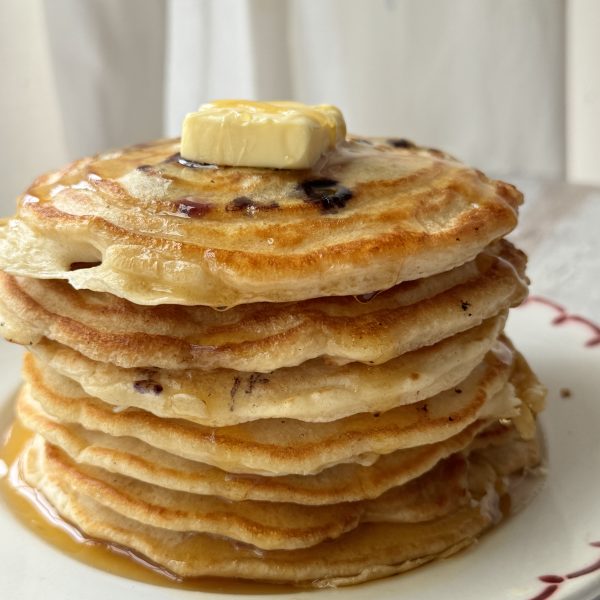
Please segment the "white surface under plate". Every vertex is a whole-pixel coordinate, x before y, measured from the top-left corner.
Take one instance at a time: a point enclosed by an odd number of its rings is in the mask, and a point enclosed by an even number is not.
[[[558,308],[534,299],[510,315],[509,333],[549,389],[548,406],[542,418],[549,454],[549,474],[544,487],[527,508],[484,536],[474,547],[450,559],[432,564],[406,574],[350,588],[314,591],[293,591],[267,596],[271,598],[301,598],[354,600],[359,598],[429,600],[444,598],[467,600],[530,600],[538,598],[589,600],[600,597],[600,543],[600,517],[600,330],[570,317]],[[43,598],[47,600],[178,600],[193,598],[228,600],[232,595],[197,592],[152,586],[108,574],[76,561],[51,547],[18,522],[4,505],[0,503],[0,595],[7,600],[25,600]],[[0,352],[2,367],[0,424],[5,430],[11,418],[10,398],[18,382],[15,351],[3,343]],[[555,576],[557,584],[541,581],[539,576]],[[568,578],[583,570],[591,572]],[[249,599],[263,596],[244,595]]]

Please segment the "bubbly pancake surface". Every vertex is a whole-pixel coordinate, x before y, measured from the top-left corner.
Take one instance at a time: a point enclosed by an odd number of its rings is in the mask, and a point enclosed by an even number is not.
[[[451,269],[474,258],[484,247],[508,233],[516,225],[516,211],[523,198],[513,186],[490,179],[441,152],[415,147],[398,148],[376,140],[350,141],[310,172],[192,165],[178,159],[178,140],[165,140],[77,161],[60,171],[41,176],[20,199],[17,216],[0,226],[0,268],[17,275],[68,280],[75,288],[108,292],[140,304],[174,304],[224,306],[260,301],[279,302],[326,296],[364,294]]]

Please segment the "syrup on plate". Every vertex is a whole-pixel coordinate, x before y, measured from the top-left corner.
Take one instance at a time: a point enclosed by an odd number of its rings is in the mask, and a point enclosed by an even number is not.
[[[118,576],[153,585],[206,592],[236,594],[273,594],[298,590],[289,586],[213,578],[180,578],[150,561],[123,547],[89,538],[74,526],[62,519],[41,494],[29,486],[21,479],[19,471],[19,456],[34,435],[16,420],[0,439],[0,498],[22,524],[52,546],[70,557],[90,566]]]

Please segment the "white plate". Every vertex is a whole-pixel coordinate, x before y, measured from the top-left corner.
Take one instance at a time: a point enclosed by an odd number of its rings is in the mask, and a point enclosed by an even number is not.
[[[549,474],[544,488],[526,509],[483,537],[475,547],[448,560],[436,563],[406,574],[351,588],[319,591],[301,591],[270,595],[271,598],[328,598],[350,600],[361,598],[427,600],[445,598],[465,600],[528,600],[538,598],[590,600],[600,596],[600,546],[591,546],[600,539],[600,330],[569,316],[561,309],[535,299],[513,312],[509,322],[509,333],[549,389],[548,408],[541,419],[549,451]],[[0,595],[7,600],[42,598],[46,600],[177,600],[192,597],[225,600],[239,596],[188,591],[151,586],[105,573],[67,557],[42,541],[20,523],[0,503]],[[11,418],[10,398],[18,382],[17,352],[3,343],[0,352],[4,373],[0,388],[0,426],[5,430]],[[551,597],[552,584],[541,581],[538,577],[548,575],[564,577],[595,564],[598,568],[589,573],[560,581]],[[570,397],[561,397],[561,390],[570,389]],[[265,596],[245,595],[249,599]]]

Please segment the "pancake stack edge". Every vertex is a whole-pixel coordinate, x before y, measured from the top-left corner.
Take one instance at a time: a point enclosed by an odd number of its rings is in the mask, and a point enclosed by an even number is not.
[[[0,226],[0,331],[8,340],[27,346],[23,385],[17,404],[18,417],[34,436],[20,457],[21,476],[87,536],[125,546],[181,577],[216,576],[315,586],[347,585],[401,572],[464,549],[504,516],[495,508],[512,475],[526,473],[541,462],[536,416],[543,409],[544,388],[503,332],[508,310],[526,298],[525,256],[502,237],[514,226],[520,195],[511,186],[491,180],[438,151],[371,140],[354,141],[319,177],[264,170],[192,166],[177,162],[177,142],[163,141],[81,161],[37,181],[20,200],[18,215]]]

